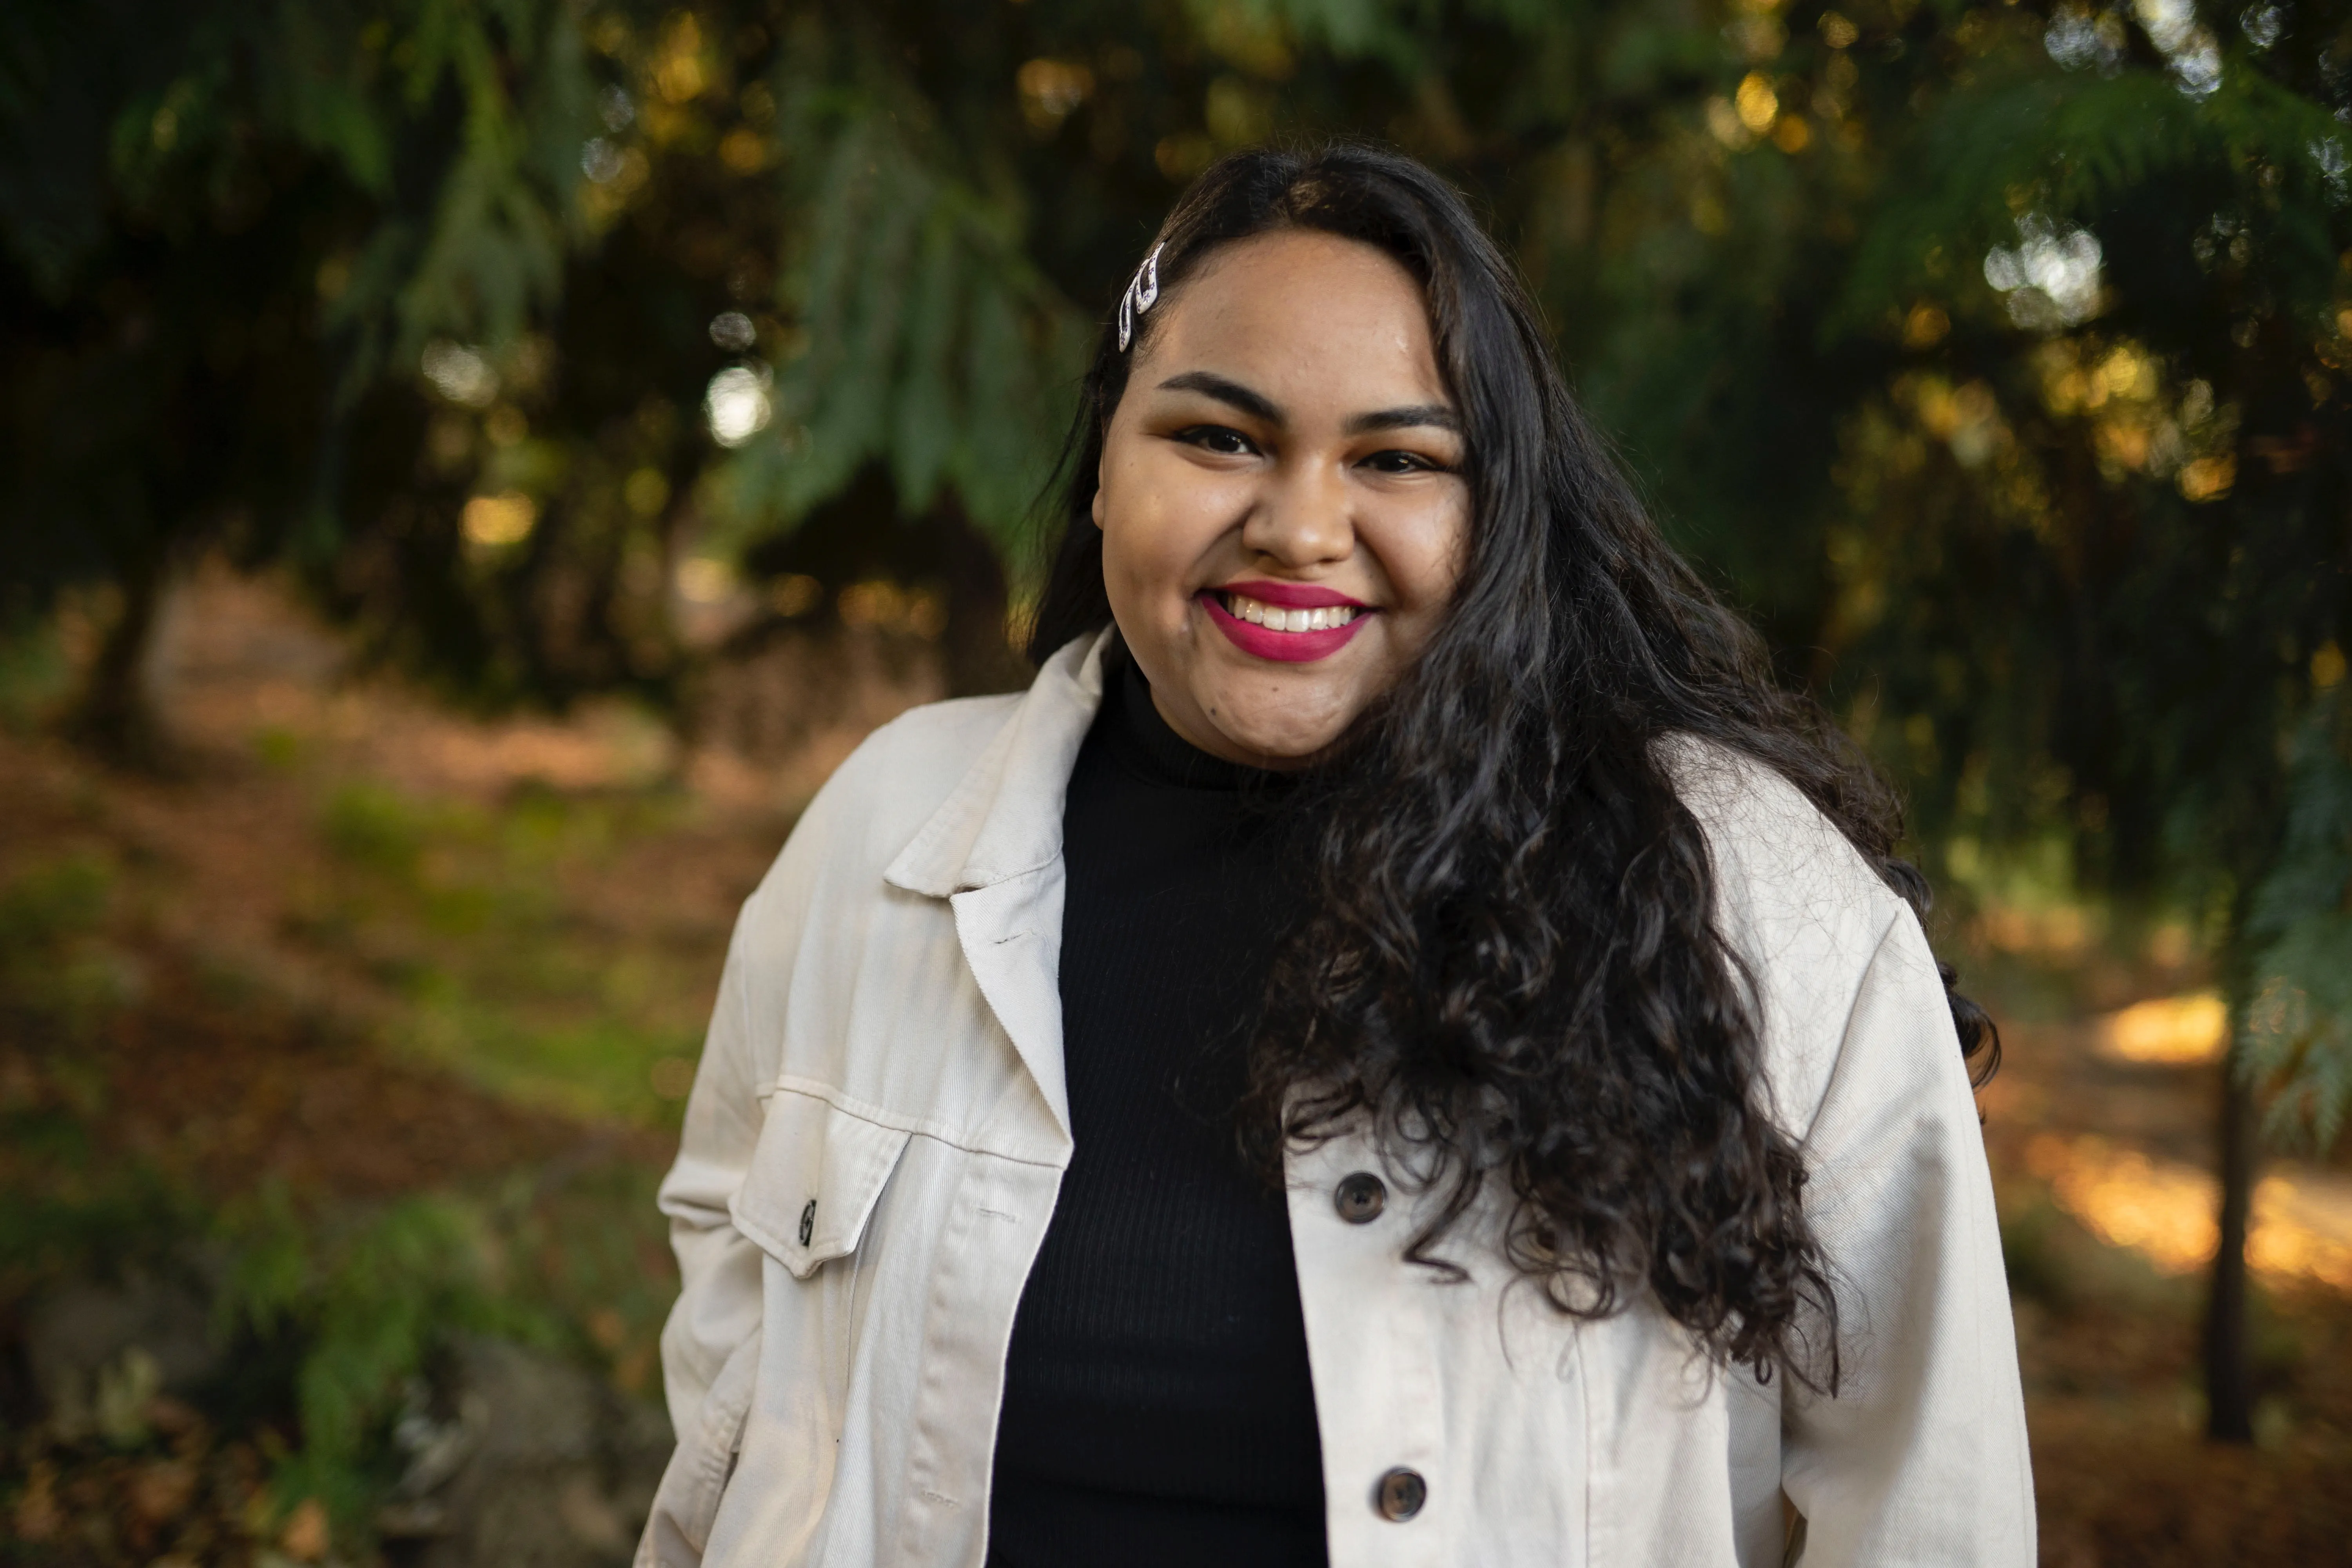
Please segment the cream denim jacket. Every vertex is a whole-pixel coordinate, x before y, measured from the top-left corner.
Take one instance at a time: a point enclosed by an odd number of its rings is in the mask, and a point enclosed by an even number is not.
[[[1586,1324],[1559,1315],[1475,1239],[1494,1215],[1453,1235],[1469,1279],[1453,1284],[1400,1257],[1422,1203],[1364,1140],[1339,1140],[1289,1162],[1289,1214],[1321,1435],[1330,1562],[1347,1568],[1512,1568],[1516,1565],[2031,1565],[2036,1554],[2025,1426],[1993,1202],[1974,1104],[1938,979],[1918,923],[1830,826],[1777,775],[1690,745],[1675,763],[1682,790],[1708,833],[1720,883],[1720,925],[1760,981],[1770,1095],[1811,1163],[1806,1200],[1840,1280],[1845,1384],[1833,1400],[1711,1366],[1653,1305]],[[662,1208],[670,1218],[684,1285],[662,1343],[677,1447],[639,1552],[639,1564],[982,1568],[995,1429],[1013,1318],[1071,1154],[1056,974],[1065,889],[1060,835],[1066,782],[1101,695],[1103,638],[1063,648],[1024,694],[925,706],[876,732],[825,784],[741,913]],[[1334,1188],[1356,1172],[1380,1173],[1392,1196],[1369,1224],[1341,1216]]]

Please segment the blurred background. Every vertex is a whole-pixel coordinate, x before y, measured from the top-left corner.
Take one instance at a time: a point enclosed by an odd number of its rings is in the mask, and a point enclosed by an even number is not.
[[[1042,545],[1034,523],[1085,348],[1178,190],[1222,150],[1340,132],[1424,157],[1469,191],[1533,281],[1573,376],[1673,534],[1908,793],[1939,946],[2002,1022],[2008,1065],[1984,1095],[2030,1397],[2048,1563],[2341,1563],[2352,1533],[2352,1171],[2336,1137],[2352,1082],[2352,726],[2345,701],[2352,286],[2352,12],[2332,2],[1810,0],[13,0],[0,34],[0,1553],[18,1563],[621,1563],[668,1447],[655,1338],[676,1282],[651,1192],[670,1152],[732,917],[810,793],[864,732],[915,701],[1013,687]]]

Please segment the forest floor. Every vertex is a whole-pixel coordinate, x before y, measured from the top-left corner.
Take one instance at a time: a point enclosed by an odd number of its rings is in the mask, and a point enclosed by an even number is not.
[[[555,720],[472,719],[348,670],[341,647],[263,587],[208,575],[179,599],[155,677],[182,757],[162,779],[106,772],[18,715],[0,729],[0,1561],[50,1563],[356,1563],[389,1475],[377,1453],[425,1373],[434,1326],[456,1322],[515,1335],[590,1370],[626,1401],[658,1399],[656,1337],[676,1279],[650,1195],[667,1157],[736,908],[767,867],[811,781],[921,683],[879,681],[848,723],[805,733],[790,759],[688,751],[656,719],[617,705]],[[2200,1263],[2211,1247],[2212,1020],[2193,961],[2117,954],[2086,935],[2078,910],[1990,910],[1943,938],[2003,1021],[2007,1063],[1984,1097],[2029,1394],[2044,1563],[2058,1565],[2344,1562],[2352,1535],[2352,1178],[2342,1164],[2272,1163],[2256,1208],[2258,1442],[2247,1449],[2205,1444],[2196,1371]],[[155,1359],[92,1367],[79,1385],[43,1363],[59,1291],[78,1279],[142,1278],[194,1257],[215,1298],[205,1332],[242,1348],[184,1398]]]

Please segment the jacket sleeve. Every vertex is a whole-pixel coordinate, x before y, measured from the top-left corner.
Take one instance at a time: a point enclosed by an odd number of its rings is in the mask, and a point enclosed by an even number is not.
[[[730,1205],[748,1172],[764,1118],[759,1091],[773,1075],[791,975],[816,878],[815,858],[826,829],[822,792],[739,917],[684,1121],[679,1152],[658,1193],[681,1273],[681,1291],[661,1335],[665,1393],[677,1447],[656,1493],[636,1560],[641,1568],[685,1568],[698,1563],[752,1391],[763,1307],[761,1252],[733,1223]]]
[[[1840,1385],[1834,1398],[1790,1388],[1784,1412],[1782,1489],[1804,1521],[1801,1562],[1810,1568],[1889,1568],[1900,1564],[2029,1566],[2036,1560],[2034,1509],[2015,1344],[1992,1193],[1977,1112],[1942,986],[1919,924],[1907,910],[1896,913],[1864,973],[1805,1143],[1811,1177],[1806,1200],[1830,1262],[1839,1310]]]
[[[735,1229],[729,1206],[748,1171],[761,1120],[751,1050],[748,971],[761,962],[743,952],[757,923],[749,906],[737,925],[685,1119],[678,1155],[659,1188],[658,1206],[670,1222],[671,1242],[680,1268],[681,1293],[665,1326],[662,1342],[665,1391],[674,1427],[682,1440],[693,1428],[718,1371],[737,1344],[756,1330],[760,1320],[761,1271],[757,1247]]]

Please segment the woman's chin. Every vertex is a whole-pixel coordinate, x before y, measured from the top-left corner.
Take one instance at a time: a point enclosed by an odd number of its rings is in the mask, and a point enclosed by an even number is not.
[[[1262,766],[1277,769],[1303,767],[1336,742],[1346,729],[1347,717],[1319,706],[1310,712],[1249,705],[1223,706],[1210,712],[1210,721],[1229,745]]]

